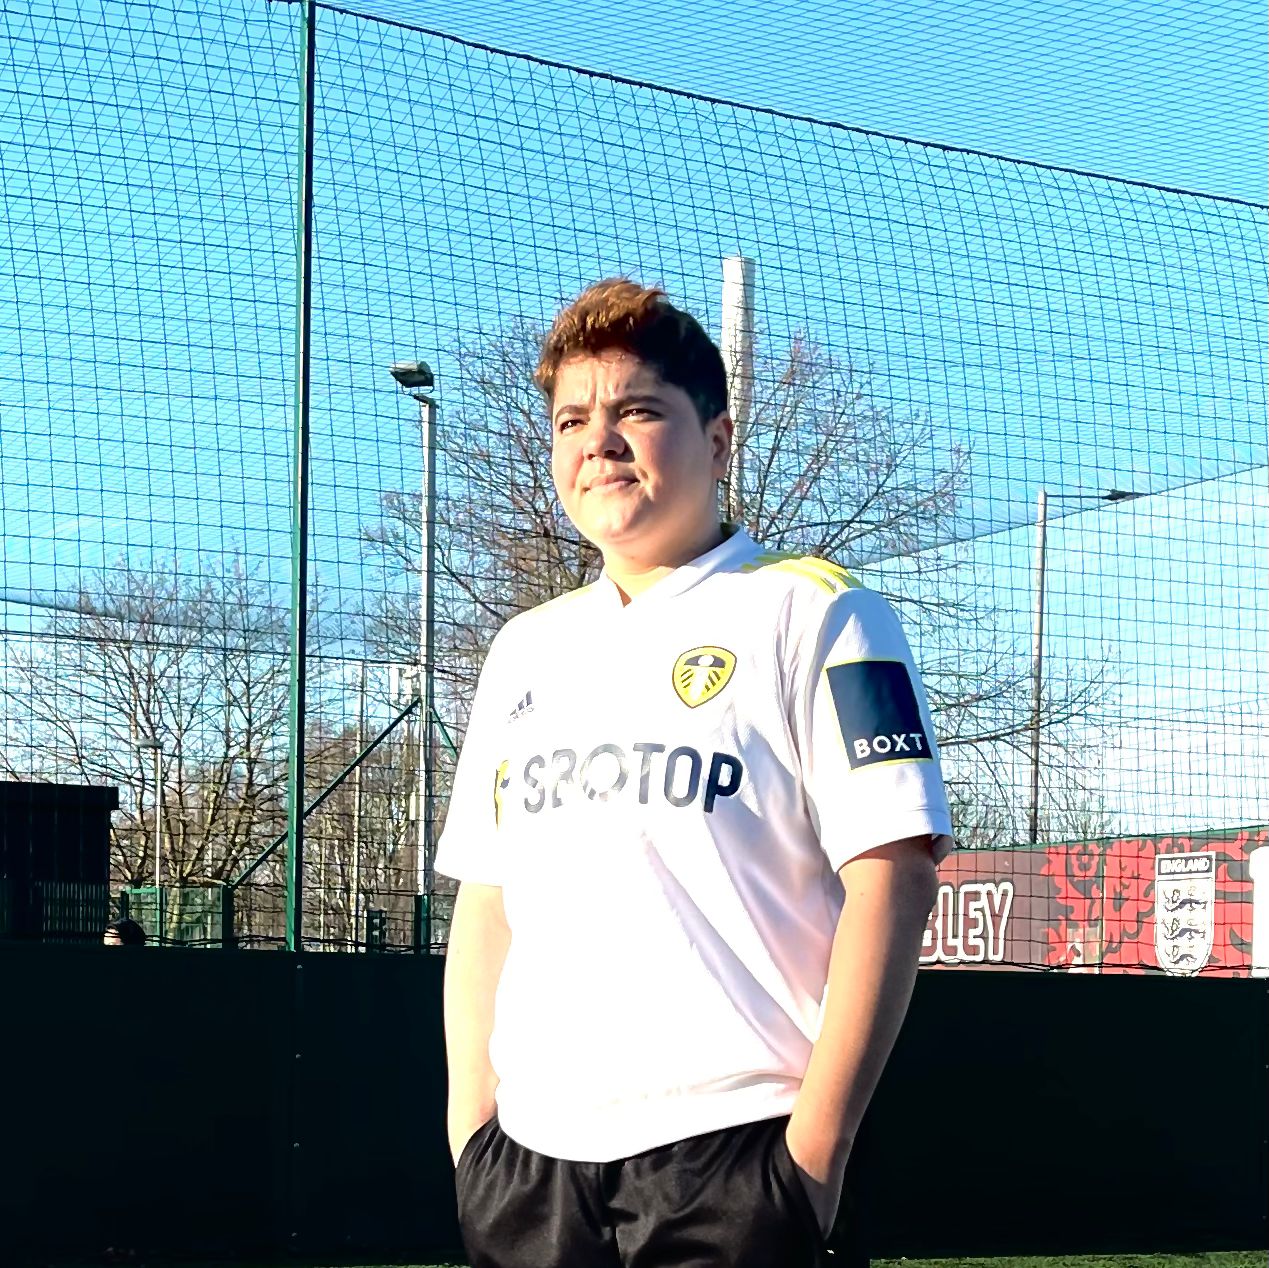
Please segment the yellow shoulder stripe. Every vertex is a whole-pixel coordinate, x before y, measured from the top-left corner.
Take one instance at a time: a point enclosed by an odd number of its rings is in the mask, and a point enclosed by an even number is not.
[[[806,567],[803,559],[798,558],[784,561],[773,566],[775,570],[794,574],[814,582],[831,594],[837,593],[839,588],[826,572]]]
[[[835,563],[812,556],[800,556],[786,552],[769,552],[758,556],[752,561],[742,567],[742,571],[754,571],[767,568],[800,576],[814,582],[830,593],[843,593],[850,589],[862,588],[862,584],[850,573]]]
[[[807,556],[801,561],[805,564],[823,570],[839,584],[842,589],[856,589],[863,588],[862,583],[851,573],[839,565],[831,561]]]
[[[747,563],[741,565],[740,572],[752,572],[770,567],[785,561],[793,560],[798,557],[792,552],[763,552]]]

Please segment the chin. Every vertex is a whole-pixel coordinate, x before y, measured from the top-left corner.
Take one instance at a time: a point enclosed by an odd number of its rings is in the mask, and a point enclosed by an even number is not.
[[[638,514],[598,518],[592,521],[583,534],[602,549],[610,545],[614,547],[625,546],[647,535],[649,527]]]
[[[610,552],[616,552],[627,553],[633,540],[637,540],[636,536],[617,532],[596,530],[583,534],[602,554],[606,555]]]

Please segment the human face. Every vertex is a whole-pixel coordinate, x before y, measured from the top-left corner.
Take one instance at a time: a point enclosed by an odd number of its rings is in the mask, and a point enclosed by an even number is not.
[[[733,426],[725,413],[702,424],[691,398],[681,389],[663,381],[654,369],[627,352],[609,349],[598,355],[567,358],[557,372],[552,404],[552,474],[560,501],[577,530],[600,549],[606,561],[648,568],[677,566],[710,549],[718,533],[717,484],[726,474]]]

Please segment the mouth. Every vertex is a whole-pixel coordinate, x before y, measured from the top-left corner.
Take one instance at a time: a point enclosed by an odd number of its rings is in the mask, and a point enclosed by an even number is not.
[[[586,487],[586,492],[611,493],[632,485],[636,483],[635,479],[631,476],[613,474],[600,477],[590,482]]]

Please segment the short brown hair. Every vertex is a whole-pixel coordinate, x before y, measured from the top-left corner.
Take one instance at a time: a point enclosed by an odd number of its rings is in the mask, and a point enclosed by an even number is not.
[[[721,353],[695,317],[674,307],[660,288],[644,287],[626,278],[610,278],[592,284],[558,314],[542,345],[535,381],[550,405],[560,364],[569,357],[595,355],[610,348],[624,350],[656,370],[662,380],[685,391],[697,409],[702,425],[727,409],[727,379]]]

